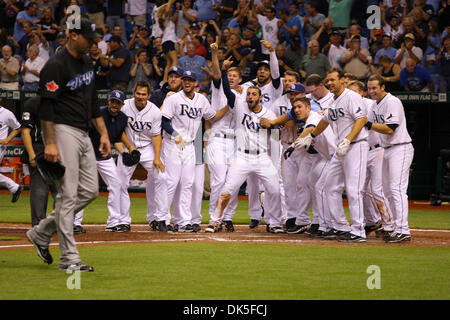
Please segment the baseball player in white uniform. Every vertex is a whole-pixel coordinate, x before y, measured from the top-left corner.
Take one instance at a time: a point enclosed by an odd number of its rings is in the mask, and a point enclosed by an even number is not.
[[[183,90],[165,99],[162,107],[163,127],[164,131],[163,150],[163,158],[166,166],[167,182],[167,188],[166,192],[169,208],[172,203],[178,184],[180,187],[180,210],[179,215],[173,212],[173,221],[177,228],[178,232],[192,232],[192,215],[190,205],[192,197],[192,187],[194,182],[195,166],[195,152],[193,143],[202,118],[214,122],[221,119],[228,111],[228,106],[216,111],[212,108],[206,97],[199,93],[195,92],[195,88],[197,81],[196,75],[191,71],[185,71],[182,76],[183,86]]]
[[[368,129],[381,133],[380,137],[381,144],[384,149],[383,178],[383,187],[389,202],[393,217],[394,223],[394,231],[385,237],[385,241],[392,243],[412,240],[408,223],[408,203],[407,190],[409,178],[409,170],[414,155],[414,151],[409,134],[406,127],[406,119],[403,106],[400,100],[389,93],[385,92],[384,79],[376,75],[369,78],[368,85],[368,92],[371,98],[376,101],[372,109],[372,115],[375,122],[369,122],[365,125]]]
[[[327,198],[334,227],[324,235],[324,239],[337,239],[346,242],[366,242],[366,237],[364,227],[363,188],[366,176],[368,147],[367,137],[368,133],[364,126],[367,121],[365,107],[360,96],[356,93],[343,87],[340,82],[342,71],[332,68],[327,74],[326,80],[329,88],[334,95],[333,105],[327,110],[313,132],[303,138],[299,138],[295,146],[309,148],[316,136],[321,133],[330,125],[339,142],[335,153],[330,161],[325,187],[325,197]],[[352,224],[350,228],[345,216],[342,204],[342,182],[344,182],[349,204]]]
[[[12,139],[18,135],[21,131],[21,126],[12,112],[4,107],[0,106],[0,163],[3,159],[4,155],[6,152],[6,147]],[[11,179],[0,173],[0,184],[6,186],[8,190],[12,193],[12,201],[13,203],[17,201],[23,189],[23,187],[15,182]],[[11,131],[8,135],[9,129]]]
[[[125,100],[124,105],[121,110],[128,118],[128,125],[125,130],[127,136],[130,142],[141,154],[139,163],[147,170],[148,176],[146,181],[147,209],[147,222],[149,223],[155,219],[158,223],[158,230],[163,232],[167,230],[166,221],[169,210],[168,209],[166,195],[166,182],[165,169],[160,157],[162,141],[161,132],[161,112],[158,107],[149,101],[150,93],[150,85],[147,81],[138,82],[134,90],[134,98]],[[129,181],[137,165],[131,166],[124,165],[121,154],[117,161],[117,168],[120,173],[121,182],[120,209],[120,225],[124,225],[128,230],[131,223],[130,208],[130,198],[128,193]],[[155,207],[153,211],[151,206]]]
[[[215,215],[216,202],[223,187],[235,155],[235,116],[233,112],[229,112],[221,119],[211,124],[208,120],[205,124],[207,131],[206,163],[210,172],[210,185],[211,189],[209,205],[209,212],[210,218],[208,230],[214,229],[210,227],[218,223],[218,219]],[[211,87],[211,105],[213,109],[218,110],[227,105],[227,100],[223,90],[223,85],[221,81],[221,73],[217,53],[218,48],[216,43],[211,44],[213,80]],[[233,62],[227,58],[223,63],[222,70],[228,70],[228,78],[232,92],[236,95],[237,99],[245,100],[246,88],[238,84],[242,81],[241,72],[239,68],[229,68]],[[234,231],[232,219],[238,204],[238,192],[231,196],[229,204],[224,211],[222,220],[225,225],[226,231],[230,232]],[[220,225],[218,230],[222,230]]]
[[[307,98],[311,99],[311,110],[314,111],[324,110],[329,108],[333,101],[333,94],[325,87],[323,83],[323,79],[317,74],[310,74],[305,81],[305,86],[308,93],[306,96]]]
[[[236,99],[236,95],[231,92],[226,71],[222,76],[222,80],[224,92],[227,97],[228,105],[235,114],[236,120],[236,139],[237,147],[236,156],[227,176],[225,184],[220,194],[216,207],[216,215],[219,221],[209,232],[216,232],[223,217],[223,212],[233,194],[237,192],[242,183],[247,179],[250,174],[254,174],[263,184],[265,189],[267,202],[266,213],[265,219],[269,226],[269,232],[276,233],[283,233],[284,231],[281,226],[281,202],[279,176],[277,169],[269,156],[271,135],[269,130],[261,128],[260,123],[260,119],[264,117],[268,119],[275,119],[275,114],[260,104],[261,98],[261,93],[259,87],[249,87],[247,90],[246,103]]]
[[[382,179],[384,148],[381,147],[380,134],[374,131],[368,131],[368,137],[369,149],[367,165],[367,170],[363,201],[364,205],[365,219],[365,227],[366,235],[374,231],[383,234],[389,233],[393,231],[392,216],[388,201],[383,192]],[[368,121],[374,122],[372,109],[375,101],[363,97],[364,85],[361,81],[351,81],[347,86],[347,88],[356,92],[361,95],[367,110]]]
[[[261,105],[275,113],[275,106],[274,102],[283,94],[283,84],[280,77],[278,61],[275,51],[271,43],[261,39],[261,43],[269,52],[269,61],[264,60],[258,63],[257,77],[255,80],[244,83],[243,86],[247,88],[251,86],[257,86],[261,92]],[[251,219],[250,228],[254,228],[258,226],[261,220],[262,212],[259,196],[259,194],[262,189],[259,181],[251,174],[247,180],[247,191],[249,200],[249,208],[248,212]],[[272,157],[277,158],[276,154],[277,150],[272,150]],[[278,156],[281,152],[281,147],[278,153]]]

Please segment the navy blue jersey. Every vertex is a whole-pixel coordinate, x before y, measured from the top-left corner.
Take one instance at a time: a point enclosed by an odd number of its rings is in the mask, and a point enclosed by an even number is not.
[[[100,112],[102,116],[106,126],[111,144],[112,145],[117,142],[121,142],[121,137],[127,125],[128,118],[121,110],[117,116],[111,116],[108,111],[108,106],[104,106],[100,108]],[[111,158],[111,154],[106,157],[102,157],[99,151],[100,141],[100,136],[97,130],[93,129],[90,132],[90,136],[94,149],[95,154],[97,160],[106,160]]]

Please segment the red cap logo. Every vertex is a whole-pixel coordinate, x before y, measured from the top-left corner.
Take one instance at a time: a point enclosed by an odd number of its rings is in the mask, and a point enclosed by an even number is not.
[[[56,92],[54,91],[58,90],[59,86],[53,81],[49,82],[45,85],[48,91],[52,92]]]

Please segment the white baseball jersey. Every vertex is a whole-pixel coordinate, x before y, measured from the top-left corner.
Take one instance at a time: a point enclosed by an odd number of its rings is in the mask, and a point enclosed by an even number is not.
[[[371,113],[371,118],[374,120],[373,123],[388,124],[397,124],[398,126],[392,135],[386,135],[384,134],[380,135],[381,145],[384,147],[411,142],[411,138],[407,130],[406,123],[406,119],[403,106],[401,101],[396,97],[388,93],[387,93],[383,99],[379,102],[374,104]]]
[[[371,131],[368,131],[368,142],[370,147],[374,147],[376,145],[381,145],[381,134],[373,130],[369,130]],[[365,98],[363,98],[363,102],[366,106],[368,121],[374,122],[374,118],[373,116],[372,109],[374,105],[376,102],[373,100]]]
[[[238,153],[244,154],[246,149],[251,154],[259,150],[259,155],[266,155],[270,148],[269,142],[270,130],[264,129],[260,126],[260,119],[263,117],[272,120],[276,118],[275,114],[266,108],[264,107],[257,113],[252,112],[249,108],[246,102],[238,101],[233,109],[232,109],[236,117],[236,131],[237,141],[236,139]]]
[[[307,94],[306,97],[312,100],[311,103],[311,108],[313,104],[317,104],[320,109],[323,110],[330,108],[331,104],[332,105],[334,98],[333,100],[334,95],[330,92],[328,90],[328,92],[325,96],[318,100],[313,97],[311,93]]]
[[[325,160],[330,160],[334,153],[336,148],[336,138],[331,128],[327,127],[323,132],[314,139],[314,148]],[[322,116],[316,112],[311,111],[309,116],[306,121],[304,127],[307,128],[311,126],[315,126],[319,123],[322,118]]]
[[[127,115],[128,119],[128,124],[125,130],[127,136],[130,142],[138,149],[146,147],[152,144],[152,137],[161,133],[161,123],[162,119],[161,112],[157,106],[148,100],[146,107],[140,111],[136,107],[134,101],[135,98],[124,100],[124,105],[121,110],[121,111]],[[154,148],[148,148],[152,150]]]
[[[286,94],[284,95],[283,95],[275,101],[274,106],[274,113],[276,117],[280,117],[281,115],[286,114],[291,108],[292,110],[292,105],[290,99],[289,99],[287,94]],[[292,143],[297,137],[297,133],[296,126],[294,130],[290,129],[292,128],[282,127],[280,130],[281,134],[280,135],[281,141],[284,143]]]
[[[235,122],[235,117],[233,112],[227,112],[221,119],[211,124],[211,130],[213,133],[228,134],[234,134]],[[212,82],[211,86],[211,105],[213,109],[217,111],[221,109],[228,104],[227,99],[223,91],[223,85],[221,80],[220,84],[220,88],[218,90]],[[236,91],[232,89],[232,92],[235,94],[236,100],[240,99],[245,101],[246,91],[247,87],[243,87],[242,95]]]
[[[348,89],[345,89],[338,98],[334,100],[330,107],[326,111],[322,118],[325,121],[330,124],[336,137],[339,143],[349,135],[356,120],[365,116],[366,116],[366,110],[362,98],[359,94]],[[363,127],[357,137],[352,141],[356,142],[368,138],[367,128]]]
[[[0,106],[0,139],[5,139],[8,137],[8,133],[9,129],[14,130],[19,129],[21,125],[20,124],[17,120],[13,113],[9,110],[5,108]],[[3,155],[6,149],[6,146],[0,145],[0,162],[3,157]]]
[[[207,121],[215,116],[216,112],[211,106],[206,97],[201,94],[195,92],[193,98],[191,99],[187,97],[183,90],[182,90],[165,99],[162,108],[162,115],[171,121],[173,129],[181,135],[185,143],[189,143],[194,141],[198,129],[201,124],[202,117]],[[174,143],[171,136],[166,132],[164,130],[164,138]]]

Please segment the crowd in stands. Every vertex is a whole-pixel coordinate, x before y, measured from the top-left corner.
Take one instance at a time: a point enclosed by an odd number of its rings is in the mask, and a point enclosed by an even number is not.
[[[191,70],[200,76],[199,87],[205,91],[209,91],[211,80],[211,43],[218,42],[220,63],[232,56],[233,65],[241,68],[244,82],[256,78],[257,62],[268,59],[268,53],[260,41],[269,41],[276,50],[281,76],[287,71],[299,72],[304,80],[312,72],[323,77],[329,68],[338,68],[359,80],[365,81],[372,73],[384,76],[388,91],[427,91],[444,92],[450,90],[450,0],[217,0],[179,0],[157,1],[135,0],[0,0],[0,90],[36,90],[40,71],[48,59],[58,52],[67,43],[66,24],[78,12],[89,17],[102,37],[97,39],[90,52],[94,65],[97,90],[105,89],[130,91],[138,81],[149,80],[154,90],[158,89],[167,81],[169,68],[177,65],[184,70]],[[379,25],[369,30],[367,22],[371,15],[365,9],[376,4],[380,9]]]

